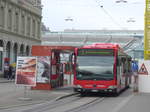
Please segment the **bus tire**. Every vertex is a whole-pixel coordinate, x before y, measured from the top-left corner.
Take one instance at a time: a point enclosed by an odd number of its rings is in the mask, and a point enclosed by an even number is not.
[[[86,97],[86,93],[84,92],[80,92],[80,96],[84,97],[85,95]]]
[[[115,89],[113,93],[113,94],[116,98],[119,94],[120,93],[118,89]]]
[[[78,92],[76,88],[73,88],[74,93],[75,92]]]

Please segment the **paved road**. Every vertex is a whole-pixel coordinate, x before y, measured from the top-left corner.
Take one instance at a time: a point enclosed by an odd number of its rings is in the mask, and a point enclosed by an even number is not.
[[[40,91],[27,89],[27,97],[31,98],[33,100],[27,101],[22,101],[18,99],[24,97],[24,87],[15,85],[14,82],[9,82],[11,83],[0,83],[0,112],[14,112],[23,112],[20,110],[27,110],[34,107],[35,108],[40,104],[38,103],[44,104],[46,101],[50,105],[52,101],[53,101],[57,98],[61,97],[62,96],[68,95],[73,93],[72,89],[67,87],[66,88],[51,90],[53,91]],[[109,96],[104,97],[104,100],[95,104],[79,110],[81,111],[79,112],[150,112],[150,105],[149,107],[150,101],[150,94],[138,93],[133,93],[132,89],[128,89],[128,90],[124,92],[117,97],[107,97]],[[75,107],[80,103],[85,103],[85,102],[78,100],[78,102],[70,103],[69,102],[70,107],[74,108]],[[51,112],[55,111],[59,108],[51,110],[46,110],[43,112]],[[59,109],[60,112],[66,112],[61,109]],[[65,110],[67,110],[68,109],[63,109]],[[67,108],[67,107],[68,106],[64,107]]]
[[[83,110],[81,111],[80,109],[80,112],[150,112],[150,94],[146,94],[140,93],[141,94],[134,93],[133,94],[132,89],[130,89],[126,91],[119,96],[117,97],[105,97],[105,98],[102,102],[95,104],[97,105],[90,106],[90,107]]]

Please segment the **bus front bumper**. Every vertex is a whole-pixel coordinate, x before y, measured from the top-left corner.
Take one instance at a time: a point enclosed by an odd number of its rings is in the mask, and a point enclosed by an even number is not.
[[[110,89],[109,88],[105,89],[95,89],[91,88],[93,89],[85,88],[74,88],[74,91],[77,92],[81,93],[84,92],[97,92],[106,93],[111,92],[112,93],[116,93],[117,88],[116,90],[116,88]]]

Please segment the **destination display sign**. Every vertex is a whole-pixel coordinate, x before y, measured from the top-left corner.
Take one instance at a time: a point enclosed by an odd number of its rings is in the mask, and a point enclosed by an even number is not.
[[[113,56],[114,54],[114,50],[112,49],[78,49],[78,56]]]

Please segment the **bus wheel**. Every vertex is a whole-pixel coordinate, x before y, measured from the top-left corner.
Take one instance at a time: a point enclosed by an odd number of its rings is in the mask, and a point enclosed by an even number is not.
[[[113,93],[113,94],[116,98],[119,94],[119,93],[118,89],[115,89]]]
[[[80,92],[80,96],[83,96],[81,97],[86,96],[86,93],[84,92]]]
[[[75,92],[78,92],[76,88],[73,88],[74,93]]]

